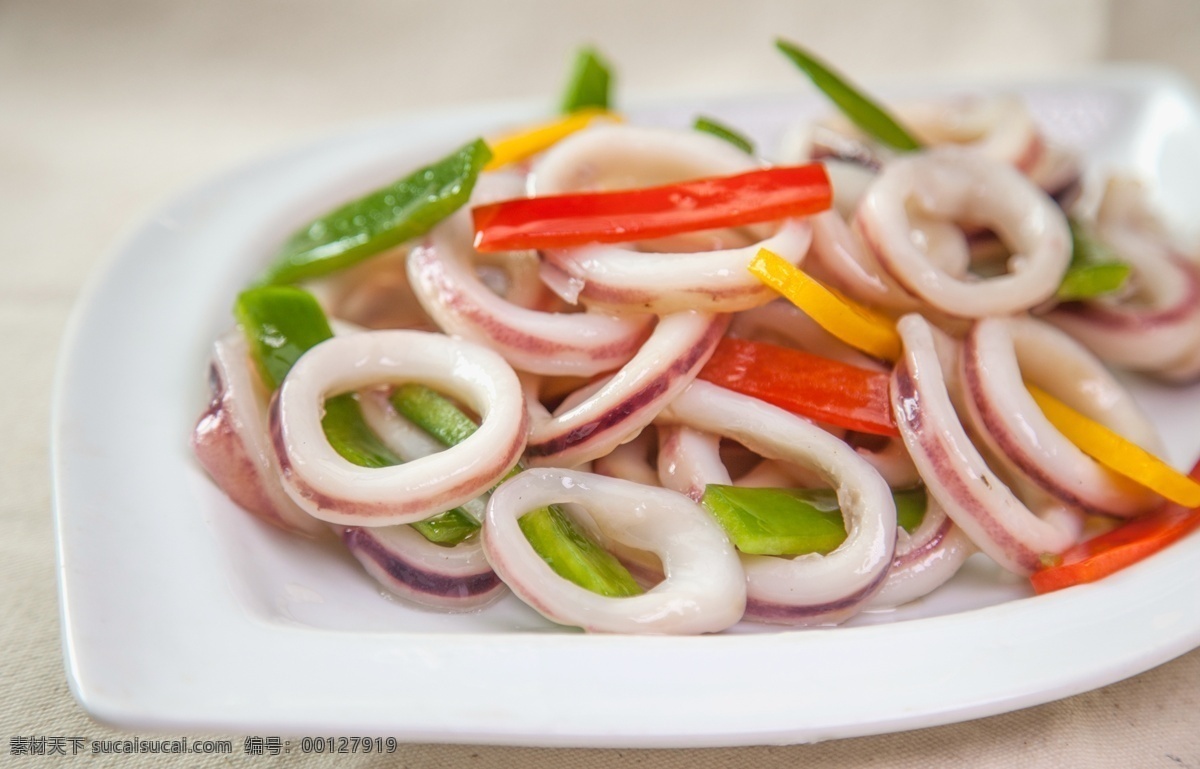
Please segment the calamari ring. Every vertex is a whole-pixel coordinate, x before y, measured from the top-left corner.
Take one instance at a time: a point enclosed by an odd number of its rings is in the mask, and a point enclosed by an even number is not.
[[[469,501],[494,485],[517,461],[525,445],[527,422],[520,385],[514,372],[498,354],[472,343],[420,331],[378,331],[330,339],[313,347],[297,361],[282,384],[269,412],[272,438],[286,491],[300,507],[321,520],[344,525],[381,526],[416,522]],[[324,398],[385,383],[420,382],[456,398],[481,415],[481,427],[464,441],[436,454],[393,467],[365,468],[346,461],[330,445],[321,426]]]
[[[1053,200],[1012,167],[961,149],[939,148],[895,160],[887,165],[863,198],[854,216],[854,225],[880,264],[897,283],[936,309],[957,317],[974,318],[1022,312],[1052,297],[1070,261],[1071,239],[1065,216]],[[916,204],[924,215],[970,225],[983,225],[994,231],[1014,253],[1008,260],[1009,273],[985,279],[953,275],[936,264],[911,238],[913,228],[908,207]]]
[[[748,582],[746,619],[770,623],[794,625],[836,624],[855,614],[882,583],[893,560],[896,537],[896,511],[890,490],[878,473],[847,444],[805,420],[764,402],[697,380],[659,417],[662,423],[677,423],[713,434],[731,437],[762,456],[788,461],[813,470],[835,489],[849,532],[843,544],[827,555],[806,555],[790,558],[753,555],[741,555]],[[705,483],[730,483],[727,471],[721,478],[706,479]],[[678,473],[679,478],[695,484],[694,473]]]
[[[474,538],[453,547],[432,543],[410,526],[399,525],[378,527],[340,527],[340,535],[347,548],[362,565],[366,572],[391,592],[416,604],[445,611],[470,611],[490,604],[507,592],[506,587],[487,562],[478,539]]]
[[[720,526],[697,504],[676,492],[604,476],[552,468],[530,469],[505,482],[491,495],[483,527],[483,548],[493,568],[521,599],[552,621],[596,632],[667,634],[713,633],[729,627],[741,618],[746,600],[746,581],[736,554]],[[615,598],[601,596],[560,577],[535,551],[518,525],[518,518],[528,510],[559,503],[574,503],[585,509],[602,535],[634,548],[655,553],[661,561],[666,577],[643,595]]]
[[[634,437],[684,388],[692,381],[702,366],[707,362],[729,323],[729,316],[687,311],[664,316],[634,357],[612,377],[580,400],[569,398],[553,416],[533,397],[526,398],[531,421],[527,453],[529,464],[537,466],[556,465],[574,466],[601,456]]]
[[[598,313],[565,313],[543,312],[518,306],[493,292],[476,275],[471,264],[468,233],[441,226],[409,256],[408,273],[413,290],[424,309],[445,332],[487,345],[498,352],[517,369],[544,375],[588,376],[617,368],[632,358],[649,333],[651,316],[614,316]]]
[[[898,527],[896,551],[885,580],[879,591],[868,599],[864,608],[870,611],[899,606],[927,595],[955,575],[969,556],[978,550],[960,527],[955,525],[934,497],[927,495],[926,511],[920,525],[911,533]]]
[[[898,328],[904,345],[904,356],[893,371],[891,385],[893,408],[901,434],[929,492],[978,547],[1004,568],[1025,576],[1038,569],[1044,554],[1059,553],[1074,542],[1073,534],[1037,517],[994,473],[969,438],[952,405],[933,327],[921,316],[913,314],[901,318]]]
[[[239,328],[217,338],[210,367],[211,403],[196,424],[191,437],[191,444],[197,459],[225,494],[238,505],[265,521],[286,530],[311,537],[325,534],[326,526],[298,507],[285,492],[281,484],[278,464],[268,438],[267,399],[264,387],[252,364],[246,340]]]
[[[1161,499],[1142,487],[1110,472],[1085,454],[1050,423],[1024,387],[1026,379],[1147,450],[1161,454],[1157,433],[1138,405],[1100,361],[1075,340],[1050,325],[1028,318],[987,318],[976,323],[964,339],[961,358],[962,378],[972,416],[990,447],[1036,485],[1062,502],[1097,513],[1126,517],[1148,511]]]

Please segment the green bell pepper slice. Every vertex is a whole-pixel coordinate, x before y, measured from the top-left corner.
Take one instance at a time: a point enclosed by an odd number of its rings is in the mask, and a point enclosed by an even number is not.
[[[885,109],[819,59],[795,44],[779,38],[775,44],[797,67],[803,71],[822,92],[857,126],[863,131],[885,145],[901,151],[911,151],[921,148],[921,143]]]
[[[560,576],[592,592],[611,597],[632,596],[643,592],[627,569],[612,555],[586,536],[560,507],[552,505],[527,512],[518,519],[518,524],[535,551]],[[478,429],[478,425],[451,400],[424,385],[404,384],[392,391],[391,402],[398,412],[448,447],[464,440]],[[507,474],[505,481],[524,470],[519,464]]]
[[[814,489],[749,488],[725,485],[709,484],[700,502],[717,519],[739,551],[747,554],[793,556],[813,553],[828,554],[841,545],[847,536],[843,517],[834,489]],[[893,491],[899,525],[911,533],[919,525],[925,513],[926,499],[924,487]]]
[[[233,312],[248,340],[251,356],[266,386],[276,390],[299,357],[310,348],[332,337],[333,333],[323,311],[311,294],[290,286],[261,286],[240,293]],[[377,468],[401,464],[402,460],[384,444],[366,423],[355,394],[344,394],[326,400],[322,426],[331,446],[346,460],[359,466]],[[410,525],[430,541],[444,545],[456,545],[479,530],[479,523],[465,510],[458,508]]]
[[[469,198],[482,168],[491,158],[491,151],[482,139],[477,139],[431,165],[422,168],[390,185],[351,202],[304,226],[289,238],[260,281],[265,284],[289,284],[322,276],[351,266],[369,257],[424,234],[465,204]]]
[[[1085,224],[1073,218],[1068,218],[1072,240],[1072,255],[1070,264],[1054,297],[1060,301],[1078,301],[1091,299],[1118,291],[1124,287],[1132,272],[1132,266],[1121,260],[1118,253],[1102,240]]]
[[[704,116],[698,116],[693,125],[693,129],[713,135],[737,147],[750,155],[754,155],[754,145],[747,137],[728,126],[714,119]]]
[[[562,98],[560,108],[562,113],[567,114],[585,108],[596,108],[606,110],[610,109],[610,96],[612,76],[609,66],[594,48],[584,47],[577,52],[572,71]]]

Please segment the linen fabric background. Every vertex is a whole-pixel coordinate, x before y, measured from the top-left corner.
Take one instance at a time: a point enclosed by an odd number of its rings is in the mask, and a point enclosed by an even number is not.
[[[531,98],[555,101],[575,46],[592,41],[619,67],[621,93],[649,95],[800,88],[799,77],[770,46],[779,34],[813,47],[860,81],[1033,77],[1085,69],[1110,60],[1152,60],[1200,82],[1200,4],[1179,1],[1023,0],[918,0],[907,2],[764,0],[670,2],[526,0],[484,2],[399,0],[210,0],[200,3],[141,0],[0,0],[0,358],[0,574],[5,584],[0,603],[0,737],[5,741],[2,765],[177,767],[241,766],[588,767],[618,765],[657,767],[1200,767],[1200,650],[1116,685],[1047,705],[963,724],[806,746],[694,750],[583,750],[406,744],[393,756],[252,756],[241,753],[242,735],[234,735],[234,756],[84,756],[49,758],[11,755],[9,740],[32,735],[111,739],[129,736],[91,721],[69,693],[61,656],[53,548],[48,443],[50,383],[66,318],[86,277],[106,252],[162,201],[222,170],[360,123],[447,105]]]

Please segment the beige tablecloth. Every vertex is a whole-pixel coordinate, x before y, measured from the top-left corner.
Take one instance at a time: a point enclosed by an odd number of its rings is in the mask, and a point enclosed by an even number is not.
[[[69,694],[61,657],[53,552],[48,454],[49,386],[65,321],[85,276],[107,250],[154,205],[214,172],[359,121],[444,104],[555,93],[570,51],[582,40],[596,41],[621,66],[622,84],[644,92],[722,90],[794,83],[795,75],[778,61],[768,42],[779,33],[818,47],[860,77],[1029,75],[1086,66],[1113,54],[1149,56],[1173,63],[1195,78],[1200,64],[1192,44],[1200,16],[1194,3],[1014,2],[839,3],[756,0],[735,3],[436,2],[356,0],[326,5],[314,0],[184,3],[125,0],[8,0],[0,5],[0,297],[0,522],[0,572],[4,578],[0,632],[0,729],[6,766],[49,765],[51,759],[15,754],[39,738],[111,739],[126,736],[91,721]],[[422,745],[402,745],[395,759],[404,766],[638,766],[978,767],[1200,767],[1200,651],[1129,680],[1054,704],[958,725],[809,746],[653,751],[552,750]],[[301,759],[244,754],[241,735],[235,735],[232,757],[70,755],[53,760],[101,766],[268,766]],[[383,765],[377,757],[310,757],[311,765]]]

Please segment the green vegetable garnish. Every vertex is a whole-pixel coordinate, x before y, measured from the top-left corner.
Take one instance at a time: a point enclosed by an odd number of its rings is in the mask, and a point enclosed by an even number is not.
[[[733,129],[715,120],[701,115],[695,121],[693,129],[711,134],[726,141],[743,150],[748,154],[754,154],[754,145],[750,140]]]
[[[1132,271],[1131,265],[1122,261],[1116,251],[1097,237],[1087,226],[1072,218],[1068,218],[1072,240],[1072,255],[1070,264],[1056,293],[1056,298],[1061,301],[1073,301],[1091,299],[1120,290],[1125,284]]]
[[[776,46],[813,81],[858,128],[885,145],[901,151],[912,151],[920,148],[921,144],[887,111],[822,62],[794,44],[782,39],[776,39]]]
[[[918,528],[923,520],[927,507],[927,499],[925,486],[919,486],[909,489],[897,490],[893,489],[892,494],[897,510],[897,524],[910,534]]]
[[[610,597],[637,595],[643,592],[626,568],[613,556],[586,536],[559,507],[552,505],[529,511],[518,520],[518,524],[533,548],[557,574],[586,589]],[[477,425],[450,399],[423,385],[406,384],[396,388],[390,399],[397,411],[442,443],[449,446],[464,440],[478,429]],[[525,469],[519,464],[506,475],[505,481]]]
[[[332,337],[332,331],[322,310],[311,294],[296,288],[285,286],[264,286],[250,289],[239,295],[233,311],[249,343],[251,356],[267,388],[276,389],[302,354],[315,345]],[[401,464],[402,460],[391,451],[366,424],[354,394],[345,394],[326,400],[322,426],[331,446],[346,460],[360,466],[378,468]],[[479,523],[460,507],[430,519],[410,525],[430,541],[442,544],[456,544],[479,529]]]
[[[827,553],[837,548],[846,537],[842,515],[834,492],[788,489],[746,488],[723,485],[707,485],[701,502],[717,519],[740,552],[761,555],[794,555],[802,553]]]
[[[402,460],[386,446],[364,421],[359,403],[353,394],[346,394],[327,399],[324,404],[325,414],[322,420],[322,426],[327,439],[338,454],[355,465],[371,468],[381,468],[401,464]]]
[[[270,284],[286,284],[317,277],[345,268],[427,232],[467,202],[481,169],[491,159],[491,153],[484,141],[479,139],[457,150],[445,158],[394,183],[347,204],[297,231],[287,242],[260,282]]]
[[[412,383],[408,383],[396,387],[391,396],[391,402],[398,412],[444,445],[451,446],[463,441],[478,429],[478,425],[457,407],[454,402],[426,386]]]
[[[239,295],[234,306],[234,314],[249,342],[251,355],[267,388],[272,391],[278,388],[292,367],[302,354],[315,345],[332,337],[333,333],[324,313],[310,293],[290,287],[272,286],[248,289]]]
[[[813,553],[827,554],[842,544],[846,537],[845,525],[834,490],[751,488],[712,484],[707,486],[701,502],[716,518],[739,551],[749,554],[791,556]],[[899,525],[910,532],[918,526],[924,515],[926,502],[924,488],[893,492]]]
[[[564,93],[560,109],[564,113],[570,113],[583,108],[609,109],[610,103],[611,72],[607,64],[595,49],[587,47],[578,50],[571,75]]]
[[[613,556],[584,535],[557,505],[535,509],[521,516],[517,523],[533,548],[557,574],[586,589],[604,596],[621,597],[637,595],[643,592],[626,568]]]

